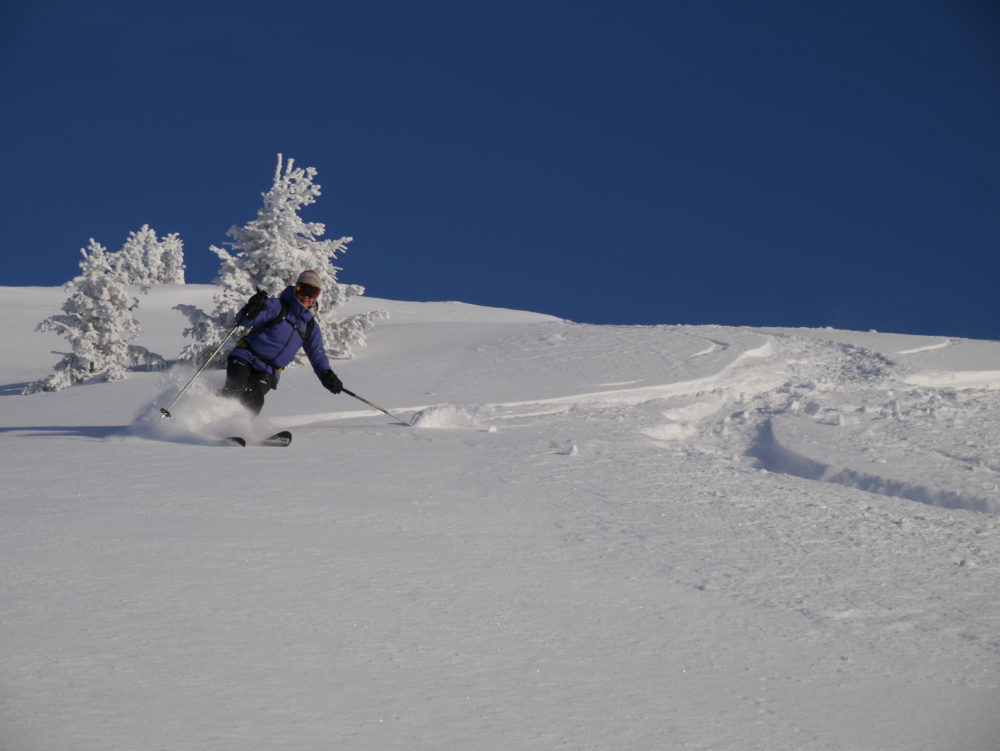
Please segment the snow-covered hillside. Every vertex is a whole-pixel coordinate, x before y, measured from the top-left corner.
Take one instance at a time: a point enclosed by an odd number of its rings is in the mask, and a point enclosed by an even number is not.
[[[213,369],[178,401],[167,421],[158,412],[190,377],[191,369],[134,374],[127,380],[22,397],[23,384],[47,374],[64,342],[33,327],[63,302],[59,288],[0,288],[5,356],[0,364],[0,603],[0,748],[15,750],[205,749],[497,750],[608,749],[988,751],[1000,748],[1000,343],[826,330],[681,326],[623,327],[581,325],[541,315],[459,304],[355,299],[350,310],[387,309],[360,356],[335,367],[349,388],[412,422],[402,425],[346,396],[330,396],[306,367],[287,372],[255,425],[212,396],[222,373]],[[140,307],[144,346],[172,358],[183,344],[177,303],[209,304],[210,287],[156,287]],[[240,429],[261,436],[281,427],[296,433],[289,449],[216,447],[208,439]]]

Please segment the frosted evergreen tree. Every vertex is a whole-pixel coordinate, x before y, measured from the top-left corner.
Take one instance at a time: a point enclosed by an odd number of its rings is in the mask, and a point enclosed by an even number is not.
[[[220,270],[214,281],[220,288],[214,297],[215,308],[210,315],[193,306],[177,306],[188,318],[191,325],[183,334],[196,340],[181,352],[182,358],[198,361],[209,355],[232,329],[235,314],[258,288],[273,296],[279,295],[304,269],[314,269],[320,276],[323,293],[314,311],[328,353],[333,357],[351,357],[354,349],[365,344],[366,333],[376,320],[387,317],[383,311],[371,311],[340,320],[336,312],[351,296],[364,294],[364,287],[337,283],[337,273],[341,269],[332,263],[353,238],[321,239],[325,231],[325,224],[304,221],[297,212],[316,201],[321,187],[315,183],[316,168],[296,168],[293,158],[285,162],[279,153],[272,186],[263,196],[263,204],[255,219],[242,227],[232,227],[228,233],[230,250],[213,246],[209,249],[220,258]]]
[[[160,263],[159,284],[185,284],[185,269],[183,249],[183,242],[178,233],[171,233],[160,240]]]
[[[132,365],[157,357],[140,347],[130,344],[142,331],[133,314],[139,301],[129,294],[126,279],[114,267],[112,257],[102,245],[91,238],[88,248],[82,249],[81,274],[66,285],[68,296],[62,307],[62,313],[51,316],[38,324],[37,331],[54,331],[68,340],[71,348],[55,366],[52,374],[27,386],[23,392],[55,391],[96,378],[110,381],[123,379]]]
[[[183,244],[178,235],[174,233],[160,239],[152,228],[145,224],[137,231],[131,232],[120,251],[113,256],[112,264],[127,282],[141,286],[147,290],[152,284],[184,283]]]

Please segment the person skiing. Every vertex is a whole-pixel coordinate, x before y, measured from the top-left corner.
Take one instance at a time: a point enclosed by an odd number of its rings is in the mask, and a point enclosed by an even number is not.
[[[256,416],[262,410],[266,393],[276,388],[282,371],[296,356],[300,348],[304,348],[316,375],[324,387],[335,394],[343,392],[343,384],[331,368],[324,346],[322,335],[311,311],[321,292],[319,275],[314,269],[302,271],[294,286],[289,286],[277,297],[269,298],[266,292],[258,290],[236,316],[236,323],[253,327],[239,342],[228,358],[226,382],[220,394],[230,398],[236,398]]]

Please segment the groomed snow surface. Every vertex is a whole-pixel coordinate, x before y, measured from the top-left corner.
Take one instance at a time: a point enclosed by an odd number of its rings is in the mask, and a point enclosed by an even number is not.
[[[288,372],[256,422],[213,395],[223,373],[212,369],[175,404],[172,419],[158,416],[194,371],[186,366],[47,394],[19,395],[23,385],[48,373],[66,342],[32,329],[62,304],[60,288],[0,288],[5,334],[0,373],[0,747],[12,751],[210,750],[698,750],[997,751],[1000,743],[1000,343],[826,330],[684,326],[624,327],[580,325],[545,316],[459,304],[356,299],[350,312],[384,307],[393,317],[375,327],[359,357],[335,366],[347,387],[407,420],[401,424],[345,395],[330,396],[305,366]],[[209,286],[158,287],[141,300],[142,344],[170,358],[182,348],[180,303],[209,306]],[[285,427],[296,435],[290,448],[219,448],[211,439],[236,432],[256,438]]]

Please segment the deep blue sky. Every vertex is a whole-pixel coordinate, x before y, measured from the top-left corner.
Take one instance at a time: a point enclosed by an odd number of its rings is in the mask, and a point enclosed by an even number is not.
[[[224,243],[228,227],[252,220],[272,177],[277,152],[318,169],[324,195],[304,216],[327,224],[328,236],[354,236],[339,279],[367,286],[369,295],[410,300],[454,300],[545,312],[588,323],[701,323],[818,326],[1000,339],[1000,4],[992,0],[723,0],[692,2],[614,0],[285,2],[0,0],[0,130],[5,156],[1,211],[3,247],[2,285],[58,285],[78,274],[79,249],[92,237],[114,250],[143,223],[184,238],[189,282],[211,282],[219,263],[207,246]]]

